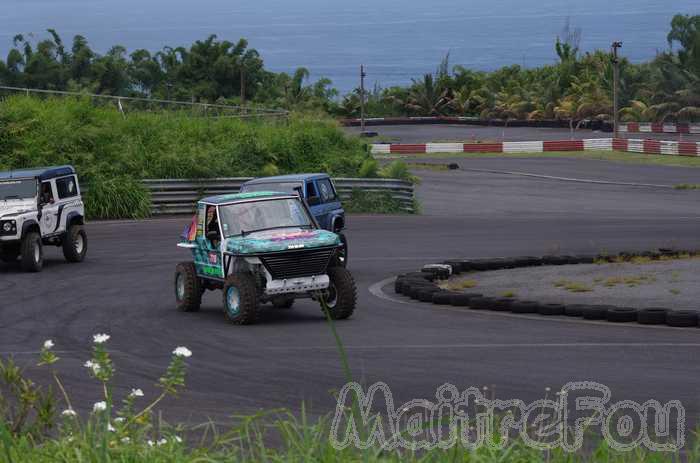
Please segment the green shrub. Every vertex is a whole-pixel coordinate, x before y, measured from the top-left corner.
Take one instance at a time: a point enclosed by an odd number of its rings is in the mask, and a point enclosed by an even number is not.
[[[92,179],[87,186],[86,191],[83,195],[87,217],[91,219],[116,219],[120,218],[137,219],[149,217],[151,213],[151,201],[150,192],[137,180],[127,177],[104,178],[100,177]]]
[[[382,177],[387,178],[400,179],[409,181],[413,183],[418,183],[419,179],[415,176],[411,174],[409,170],[407,165],[402,161],[393,161],[381,169],[380,174]]]
[[[365,191],[353,188],[350,199],[343,202],[344,209],[349,213],[384,213],[391,214],[406,213],[400,201],[392,197],[389,192],[385,192]]]
[[[379,165],[377,161],[372,158],[367,158],[361,165],[359,171],[358,176],[362,178],[377,178],[379,175]]]

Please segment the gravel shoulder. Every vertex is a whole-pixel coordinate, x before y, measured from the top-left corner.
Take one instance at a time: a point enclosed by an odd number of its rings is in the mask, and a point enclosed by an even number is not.
[[[453,277],[448,284],[453,285],[463,282],[472,287],[464,290],[499,297],[511,294],[521,300],[531,300],[548,303],[583,304],[600,304],[639,308],[658,307],[695,310],[700,311],[700,258],[643,263],[616,263],[534,267],[518,269],[481,272]]]

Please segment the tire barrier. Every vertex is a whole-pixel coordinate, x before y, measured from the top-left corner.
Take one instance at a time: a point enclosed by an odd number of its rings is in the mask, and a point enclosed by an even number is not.
[[[163,215],[190,214],[194,212],[196,203],[202,197],[222,194],[237,193],[244,182],[253,179],[250,177],[242,177],[238,178],[190,179],[150,179],[141,181],[151,195],[153,215]],[[333,178],[339,198],[344,201],[348,201],[354,189],[376,192],[388,192],[395,200],[399,201],[403,210],[410,213],[414,213],[414,187],[412,183],[404,180],[392,179],[335,178]]]
[[[531,141],[487,143],[465,143],[391,144],[373,144],[370,151],[374,154],[413,154],[436,153],[536,153],[570,151],[621,151],[648,154],[675,155],[684,156],[700,156],[700,142],[666,141],[639,139],[603,138],[599,139],[570,140],[558,141]]]
[[[510,127],[553,128],[570,128],[570,122],[566,120],[555,119],[545,120],[514,120],[492,119],[483,119],[476,117],[444,116],[422,117],[388,117],[364,118],[365,126],[411,125],[462,125],[485,126]],[[580,124],[580,129],[598,130],[606,132],[613,132],[613,127],[609,122],[596,120],[587,120],[583,121],[573,121]],[[361,126],[361,119],[341,119],[340,124],[346,127],[357,127]]]
[[[447,290],[440,287],[439,282],[447,280],[450,276],[468,272],[479,272],[528,267],[585,264],[597,262],[625,262],[640,257],[656,260],[689,255],[695,257],[700,256],[700,251],[685,251],[660,249],[656,251],[640,252],[622,252],[618,254],[584,255],[548,255],[540,257],[525,256],[510,258],[464,259],[454,259],[435,264],[429,264],[422,267],[421,271],[402,274],[397,277],[394,283],[394,292],[421,302],[444,306],[448,305],[475,310],[486,310],[519,314],[538,314],[544,316],[558,316],[575,317],[587,320],[607,321],[613,323],[638,323],[644,325],[665,325],[673,327],[700,327],[700,313],[692,310],[676,310],[665,308],[648,308],[620,307],[609,305],[569,304],[549,303],[518,299],[510,297],[491,297],[475,292],[462,292]]]
[[[619,125],[619,132],[624,133],[669,133],[692,134],[700,134],[700,124],[652,123],[625,123]]]

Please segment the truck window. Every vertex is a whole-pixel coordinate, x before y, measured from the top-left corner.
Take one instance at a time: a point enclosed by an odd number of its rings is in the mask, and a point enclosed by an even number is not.
[[[76,180],[74,176],[61,178],[56,180],[57,191],[59,199],[63,199],[78,196],[77,185]]]
[[[307,202],[310,198],[317,197],[318,197],[318,192],[317,194],[316,188],[313,182],[314,181],[308,181],[306,184],[306,196]]]
[[[337,197],[336,193],[330,180],[328,179],[321,179],[316,182],[318,186],[320,193],[321,199],[324,203],[336,201]]]

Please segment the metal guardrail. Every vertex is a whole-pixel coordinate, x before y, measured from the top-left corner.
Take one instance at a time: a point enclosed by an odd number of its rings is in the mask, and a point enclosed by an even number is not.
[[[196,202],[202,197],[221,194],[237,193],[243,183],[251,179],[250,177],[240,177],[236,178],[188,179],[151,179],[143,180],[143,184],[151,193],[153,215],[189,214],[194,212]],[[412,183],[404,180],[391,179],[345,178],[333,178],[340,199],[344,201],[349,200],[353,190],[358,190],[376,192],[389,192],[393,198],[399,201],[406,212],[414,212],[414,188]]]

